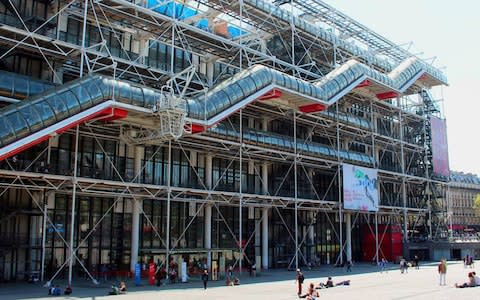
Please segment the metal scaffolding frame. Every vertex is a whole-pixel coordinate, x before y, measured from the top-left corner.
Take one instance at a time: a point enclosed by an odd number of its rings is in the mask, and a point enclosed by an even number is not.
[[[137,166],[133,180],[128,180],[119,173],[113,161],[108,162],[118,175],[119,180],[103,180],[78,176],[76,157],[72,176],[25,171],[0,169],[0,193],[13,189],[25,189],[34,200],[33,192],[39,192],[71,195],[74,204],[77,196],[102,196],[116,199],[110,210],[121,197],[134,200],[151,199],[167,202],[166,227],[170,228],[170,205],[172,201],[197,203],[195,214],[177,239],[172,242],[168,229],[164,238],[141,207],[141,213],[153,229],[165,250],[165,264],[194,220],[206,205],[213,205],[220,215],[220,206],[238,207],[239,221],[238,236],[222,216],[232,238],[237,242],[239,255],[237,262],[241,273],[244,259],[249,260],[244,251],[254,238],[256,230],[248,236],[243,232],[243,207],[272,208],[282,217],[282,210],[293,210],[295,219],[293,233],[285,220],[280,218],[296,250],[287,266],[296,268],[309,262],[301,249],[308,238],[307,233],[318,214],[336,213],[338,217],[338,231],[329,218],[341,248],[335,263],[343,264],[346,246],[343,227],[345,212],[339,199],[327,199],[327,193],[337,179],[338,195],[342,194],[341,166],[349,160],[340,156],[341,151],[358,142],[372,158],[372,164],[355,162],[379,169],[379,187],[392,186],[393,192],[381,199],[380,211],[375,214],[375,230],[366,222],[376,237],[376,253],[374,259],[379,260],[379,246],[386,232],[378,234],[378,216],[383,217],[382,224],[401,224],[407,243],[409,229],[422,224],[429,227],[429,238],[435,239],[447,225],[441,217],[444,207],[437,207],[432,216],[432,199],[443,199],[445,183],[431,178],[428,169],[418,170],[420,160],[426,162],[425,144],[404,138],[404,128],[424,130],[428,116],[417,113],[418,103],[408,104],[411,96],[434,86],[431,81],[426,80],[414,84],[397,98],[383,102],[375,97],[386,88],[373,84],[356,88],[342,98],[327,112],[305,113],[298,111],[294,100],[258,101],[236,111],[228,121],[238,133],[238,138],[219,134],[211,130],[193,135],[191,128],[180,135],[167,136],[141,124],[157,118],[164,120],[165,115],[137,111],[125,119],[109,123],[92,121],[63,133],[75,135],[76,144],[74,155],[78,156],[78,140],[80,136],[92,136],[98,144],[100,139],[115,137],[132,147],[151,145],[168,148],[167,185],[144,184],[137,181],[150,159]],[[227,67],[239,72],[257,63],[311,82],[320,81],[327,73],[348,60],[354,58],[386,73],[390,71],[374,64],[368,56],[359,56],[318,35],[314,36],[297,27],[293,19],[297,9],[317,22],[326,23],[339,32],[343,39],[353,38],[367,46],[370,52],[386,57],[395,65],[413,55],[330,6],[318,0],[288,1],[289,21],[254,6],[251,1],[186,1],[182,4],[175,1],[157,1],[159,6],[166,5],[196,8],[197,15],[187,18],[162,13],[146,5],[146,1],[105,0],[99,1],[78,1],[59,1],[55,12],[35,30],[29,29],[20,14],[0,25],[0,44],[10,48],[0,59],[16,49],[26,53],[40,53],[50,70],[52,79],[58,80],[60,71],[79,77],[90,74],[105,74],[117,79],[133,81],[159,89],[168,85],[170,94],[181,99],[204,93],[221,80]],[[218,180],[211,186],[199,180],[201,187],[178,187],[171,184],[172,149],[179,149],[188,157],[187,150],[209,152],[227,160],[229,164]],[[293,149],[284,149],[266,144],[254,144],[244,138],[245,120],[259,121],[261,117],[293,124]],[[266,185],[258,168],[261,163],[282,163],[290,167],[274,194],[243,191],[243,162],[251,163],[261,186]],[[163,67],[152,67],[147,61],[150,48],[157,44],[187,52],[190,67],[180,70],[176,69],[173,50]],[[237,27],[243,33],[234,39],[194,26],[195,20],[203,17],[220,20]],[[93,280],[94,278],[76,255],[76,251],[102,220],[103,216],[81,243],[75,247],[73,226],[71,226],[70,241],[63,241],[71,251],[61,268],[68,266],[68,281],[72,283],[72,265],[75,259]],[[68,15],[82,21],[81,45],[61,39],[60,25],[66,26]],[[234,163],[239,163],[239,186],[237,192],[216,190],[220,180]],[[299,140],[307,146],[313,144],[315,135],[322,136],[336,152],[336,156],[315,155],[299,148]],[[307,170],[329,170],[334,174],[327,190],[319,192]],[[314,195],[312,199],[299,197],[298,175],[306,176]],[[314,213],[304,235],[300,234],[298,217],[301,210]],[[287,53],[286,57],[278,57],[265,43],[274,35]],[[290,172],[294,178],[294,193],[292,197],[278,195]],[[97,28],[102,40],[92,45],[86,39],[88,26]],[[121,49],[110,47],[103,35],[103,31],[112,33]],[[388,151],[398,168],[390,170],[381,164]],[[126,35],[139,44],[136,56],[126,44]],[[305,137],[297,137],[297,126],[310,127],[310,133]],[[214,61],[226,68],[218,74],[213,74]],[[43,30],[54,20],[58,23],[55,31]],[[359,215],[369,220],[372,213],[356,213],[354,225]],[[195,164],[188,159],[189,166],[200,180]],[[46,217],[45,203],[35,202]],[[75,203],[71,209],[71,225],[75,220]],[[354,118],[363,119],[368,125],[359,125]],[[44,231],[47,222],[55,226],[51,219],[44,217]],[[38,157],[50,151],[49,144]],[[263,223],[265,215],[254,223]],[[49,280],[53,281],[61,269]]]

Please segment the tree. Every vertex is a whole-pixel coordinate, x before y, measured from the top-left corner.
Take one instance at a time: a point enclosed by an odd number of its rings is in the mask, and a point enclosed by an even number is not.
[[[474,199],[473,204],[473,208],[475,212],[476,217],[477,216],[480,216],[480,194],[477,194]]]

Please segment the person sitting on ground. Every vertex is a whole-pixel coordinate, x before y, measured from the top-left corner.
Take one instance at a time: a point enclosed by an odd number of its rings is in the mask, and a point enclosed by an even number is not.
[[[125,293],[127,292],[127,288],[125,283],[123,280],[120,284],[119,288],[119,292],[121,293]]]
[[[120,291],[118,287],[114,285],[112,285],[111,288],[111,290],[108,295],[119,295],[120,293]]]
[[[310,283],[306,293],[302,295],[299,295],[299,298],[305,298],[308,300],[315,300],[319,297],[319,293],[317,292],[315,288],[314,283]]]
[[[235,277],[233,283],[233,285],[240,285],[240,282],[239,278]]]
[[[325,287],[328,288],[334,287],[334,283],[333,282],[332,277],[328,277],[327,281],[325,283]]]
[[[228,276],[226,279],[226,285],[229,286],[240,285],[240,279],[236,277],[235,277],[231,280]]]
[[[65,288],[64,294],[67,295],[73,294],[72,293],[73,291],[70,285],[66,285],[68,286]]]
[[[59,286],[59,285],[54,286],[56,287],[51,288],[51,295],[58,296],[60,296],[62,294],[62,290]]]
[[[473,274],[476,286],[480,286],[480,276],[476,275],[476,272],[472,272],[472,274]]]
[[[321,282],[317,288],[317,289],[326,288],[334,287],[334,285],[331,277],[328,277],[327,281],[324,283]]]
[[[476,285],[474,276],[472,272],[469,272],[468,275],[468,281],[462,284],[455,283],[455,287],[458,288],[475,287]]]

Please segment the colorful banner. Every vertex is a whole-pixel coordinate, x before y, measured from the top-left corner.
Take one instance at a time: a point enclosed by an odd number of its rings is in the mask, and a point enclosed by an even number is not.
[[[343,192],[344,208],[347,209],[365,211],[378,211],[379,195],[377,183],[378,170],[347,164],[343,164]]]
[[[446,128],[446,120],[431,116],[430,119],[432,139],[432,153],[433,173],[439,175],[447,177],[451,176],[450,175],[448,153],[447,135]]]

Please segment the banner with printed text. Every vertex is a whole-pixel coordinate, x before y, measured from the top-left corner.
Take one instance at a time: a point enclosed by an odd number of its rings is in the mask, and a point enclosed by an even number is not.
[[[365,211],[378,211],[379,196],[377,180],[378,170],[347,164],[343,164],[343,192],[344,208],[347,209]]]

